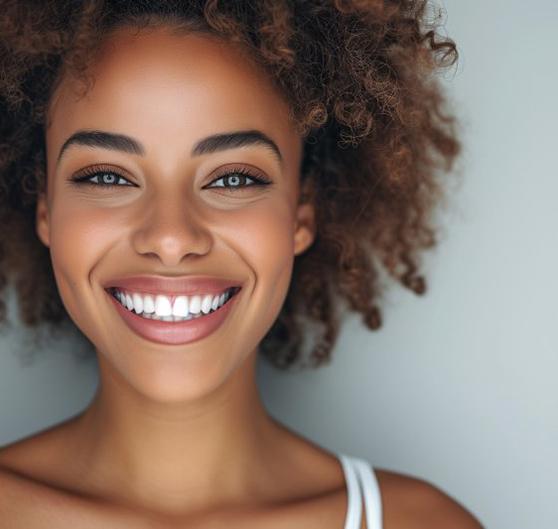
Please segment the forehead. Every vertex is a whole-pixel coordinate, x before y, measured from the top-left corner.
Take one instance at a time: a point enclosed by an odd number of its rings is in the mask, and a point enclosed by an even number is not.
[[[50,101],[48,116],[47,143],[60,142],[77,129],[90,128],[111,130],[140,137],[148,146],[154,142],[160,144],[163,133],[166,142],[180,136],[182,145],[212,133],[242,129],[259,129],[283,143],[285,148],[294,148],[300,141],[289,118],[289,108],[287,102],[264,72],[239,49],[215,37],[197,34],[174,35],[162,28],[141,31],[123,28],[110,35],[102,45],[98,58],[90,68],[95,83],[84,97],[77,97],[77,90],[81,87],[76,80],[68,76],[63,78]]]

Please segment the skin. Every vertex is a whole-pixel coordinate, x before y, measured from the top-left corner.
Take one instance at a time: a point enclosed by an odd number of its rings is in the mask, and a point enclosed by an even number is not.
[[[49,247],[60,295],[72,319],[95,346],[99,365],[99,387],[90,405],[77,416],[0,451],[0,489],[9,491],[0,506],[23,527],[41,527],[49,519],[59,527],[116,522],[119,527],[144,527],[149,520],[161,527],[308,527],[341,529],[346,515],[346,485],[337,457],[277,422],[265,411],[255,381],[257,346],[278,315],[289,287],[294,259],[312,245],[316,230],[313,205],[300,203],[299,171],[303,143],[288,118],[288,105],[266,76],[238,49],[203,35],[172,35],[162,27],[136,35],[122,27],[107,40],[93,69],[96,84],[85,97],[77,97],[78,82],[66,75],[51,98],[46,131],[47,159],[47,191],[37,203],[37,235]],[[120,319],[101,284],[112,278],[140,273],[163,275],[206,275],[238,279],[243,285],[236,307],[218,330],[200,341],[174,346],[153,343],[133,333]],[[421,480],[378,469],[386,528],[435,527],[479,528],[473,517],[441,491]],[[258,144],[193,157],[191,150],[198,140],[216,133],[257,129],[277,143],[283,158],[281,165],[270,150]],[[132,136],[146,148],[143,155],[73,144],[57,164],[58,152],[70,135],[81,129],[96,129]],[[269,185],[236,192],[207,187],[220,169],[248,165],[273,183]],[[101,165],[118,172],[136,187],[93,188],[68,181],[86,167]]]

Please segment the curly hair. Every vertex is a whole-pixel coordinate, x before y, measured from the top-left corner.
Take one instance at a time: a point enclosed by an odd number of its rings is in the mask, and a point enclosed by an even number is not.
[[[420,296],[426,291],[426,280],[419,272],[421,252],[437,244],[437,231],[431,218],[446,189],[438,174],[450,171],[461,149],[456,129],[456,117],[447,111],[447,99],[435,74],[457,62],[456,43],[438,33],[441,8],[429,22],[429,0],[266,0],[254,1],[185,0],[181,1],[63,0],[24,2],[1,0],[0,27],[0,218],[3,227],[0,237],[0,294],[12,280],[18,296],[20,320],[30,329],[44,323],[55,329],[70,320],[55,284],[49,250],[39,240],[35,230],[35,210],[38,193],[45,190],[45,116],[49,100],[64,70],[88,83],[87,68],[104,35],[121,26],[142,27],[163,25],[181,30],[211,34],[241,45],[265,70],[290,103],[293,121],[305,140],[300,174],[301,200],[315,203],[317,231],[312,247],[295,259],[291,283],[280,314],[260,344],[260,351],[276,367],[286,369],[302,360],[303,331],[315,322],[322,331],[311,349],[310,359],[313,367],[329,361],[339,331],[339,302],[346,302],[349,310],[360,312],[367,327],[374,331],[382,326],[379,304],[384,286],[379,277],[380,269]],[[5,301],[0,299],[0,324],[9,326]]]

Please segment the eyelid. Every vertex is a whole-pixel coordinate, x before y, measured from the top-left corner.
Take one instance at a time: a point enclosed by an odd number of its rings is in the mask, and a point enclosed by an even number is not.
[[[68,178],[73,182],[86,180],[87,178],[95,176],[99,173],[111,173],[126,180],[131,184],[135,185],[135,182],[130,177],[128,172],[120,167],[116,166],[107,166],[102,164],[87,167],[78,171]],[[99,187],[103,187],[100,184]],[[109,186],[105,185],[107,187]]]
[[[243,187],[255,187],[259,184],[264,185],[270,184],[273,182],[260,171],[248,165],[236,164],[238,165],[226,166],[221,168],[216,171],[216,174],[213,174],[210,181],[207,185],[214,183],[215,181],[232,174],[241,174],[255,181],[257,183],[247,186],[240,186]],[[225,186],[217,186],[221,188]]]

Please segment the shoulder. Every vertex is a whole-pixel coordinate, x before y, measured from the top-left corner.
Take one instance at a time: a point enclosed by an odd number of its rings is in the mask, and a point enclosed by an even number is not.
[[[32,474],[35,467],[40,467],[40,462],[50,462],[49,443],[45,441],[45,436],[40,434],[30,436],[0,447],[0,470],[7,472],[21,474],[21,475]]]
[[[58,507],[66,506],[61,500],[61,496],[56,494],[46,486],[41,484],[18,472],[8,466],[0,465],[0,511],[4,522],[10,522],[12,527],[40,527],[39,523],[61,521],[53,517]]]
[[[0,499],[1,527],[24,528],[54,527],[64,529],[87,525],[87,527],[108,527],[107,520],[114,520],[106,516],[111,514],[110,506],[99,508],[96,503],[72,488],[66,487],[58,472],[61,467],[57,458],[50,458],[54,463],[48,464],[49,456],[53,455],[51,448],[34,438],[29,438],[7,446],[0,448]]]
[[[484,529],[478,520],[461,504],[434,484],[422,479],[408,475],[375,468],[374,470],[378,480],[382,498],[384,525],[386,529],[406,528],[411,529]]]
[[[0,447],[0,512],[5,516],[18,514],[18,521],[23,511],[21,507],[27,502],[31,502],[35,505],[40,496],[44,493],[44,488],[40,486],[37,482],[30,478],[29,473],[29,459],[25,457],[32,454],[26,449],[29,445],[29,440],[22,440]]]
[[[56,471],[60,466],[53,447],[53,436],[46,430],[0,447],[0,504],[0,511],[4,513],[8,507],[15,509],[23,504],[29,504],[29,500],[34,502],[34,507],[40,504],[39,500],[45,498],[51,505],[63,496],[56,493]]]
[[[43,477],[48,478],[51,473],[61,467],[61,463],[67,460],[67,456],[71,447],[70,430],[78,418],[72,417],[64,421],[50,426],[0,447],[0,469],[7,469],[20,474],[38,478]]]

